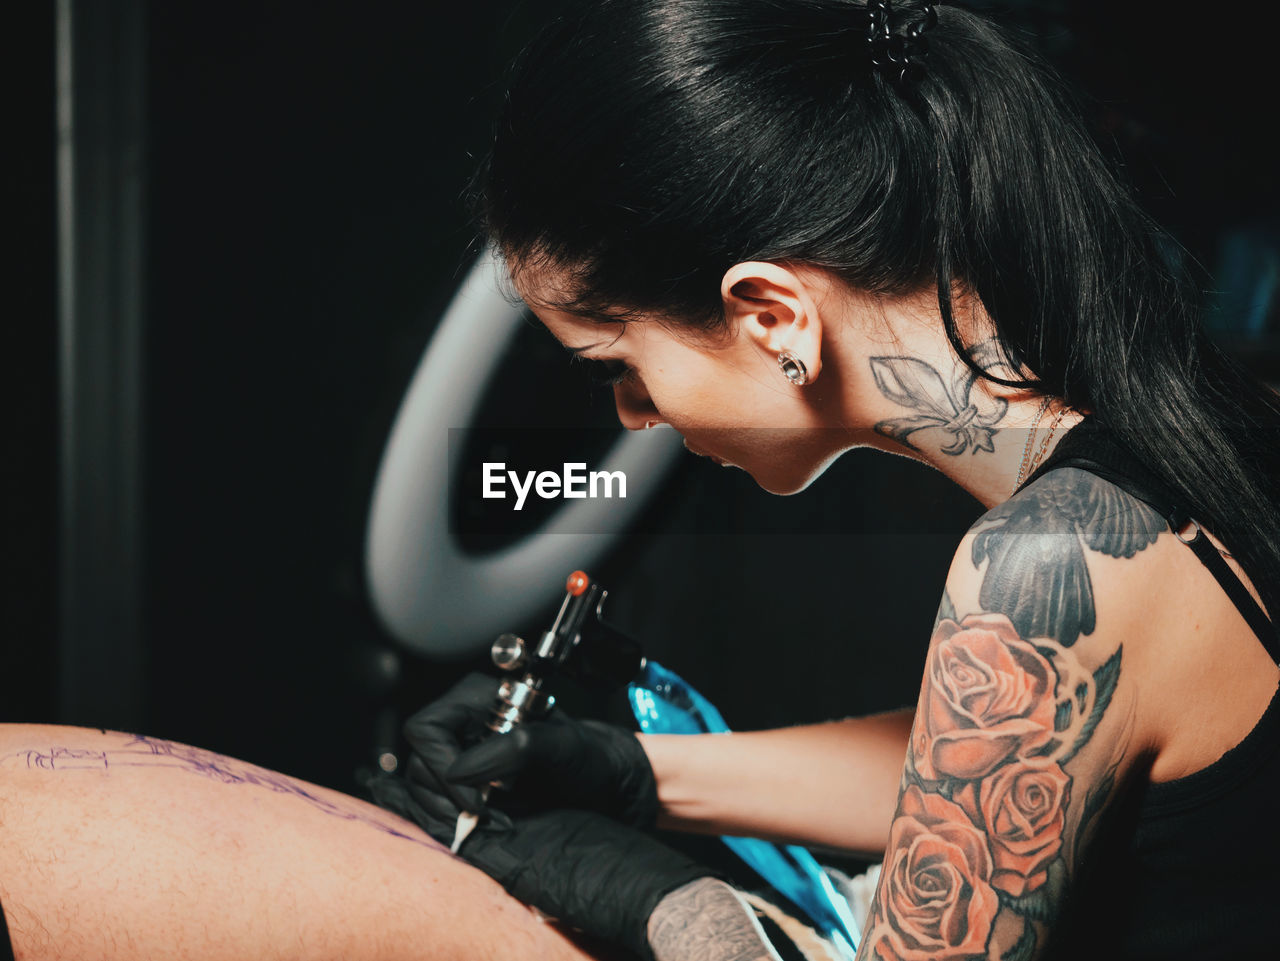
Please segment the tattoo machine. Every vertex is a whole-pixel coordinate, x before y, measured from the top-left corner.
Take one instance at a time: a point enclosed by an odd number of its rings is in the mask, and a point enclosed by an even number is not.
[[[566,594],[553,623],[534,647],[517,634],[505,633],[498,637],[490,650],[493,664],[510,675],[501,685],[487,726],[493,733],[506,734],[527,719],[539,719],[552,709],[556,699],[545,690],[546,682],[554,675],[566,676],[590,686],[614,688],[627,684],[638,675],[646,662],[637,643],[602,620],[602,609],[607,592],[582,571],[574,571],[565,582]],[[478,822],[478,813],[464,811],[459,817],[451,850],[455,853]]]
[[[514,675],[501,685],[488,727],[496,733],[506,733],[527,718],[543,717],[554,705],[554,698],[545,692],[544,684],[552,675],[559,674],[592,686],[621,687],[635,678],[645,664],[639,644],[603,621],[602,610],[607,593],[583,571],[574,571],[565,582],[566,595],[551,627],[542,634],[536,647],[532,647],[522,638],[514,634],[501,634],[491,649],[491,657],[495,666]]]
[[[612,688],[627,685],[631,708],[642,733],[667,734],[728,733],[730,729],[711,702],[675,673],[644,657],[639,644],[603,620],[603,605],[608,593],[582,571],[574,571],[566,581],[566,594],[552,627],[542,634],[535,648],[513,633],[500,635],[490,651],[494,664],[511,675],[501,686],[491,712],[490,730],[505,734],[525,720],[541,717],[553,707],[554,699],[543,687],[552,675],[564,675],[587,684]],[[724,843],[778,892],[802,910],[847,961],[852,961],[861,935],[848,903],[810,852],[799,845],[782,845],[756,838],[723,836]],[[476,824],[479,815],[465,813],[460,816],[453,846],[455,852]]]

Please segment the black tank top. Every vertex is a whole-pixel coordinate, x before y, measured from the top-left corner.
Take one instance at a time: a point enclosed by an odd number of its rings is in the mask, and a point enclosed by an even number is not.
[[[1276,824],[1280,782],[1280,688],[1255,728],[1238,744],[1203,770],[1173,781],[1136,786],[1117,803],[1117,810],[1079,874],[1075,901],[1055,926],[1050,957],[1078,959],[1280,959],[1280,833]],[[1023,486],[1056,467],[1075,466],[1110,480],[1169,516],[1181,499],[1092,417],[1087,417],[1063,436],[1054,451]],[[1223,584],[1275,660],[1279,634],[1214,550],[1220,584],[1224,570],[1234,583]],[[1270,612],[1280,611],[1280,585],[1244,567]],[[1198,548],[1197,554],[1214,571],[1212,560]]]

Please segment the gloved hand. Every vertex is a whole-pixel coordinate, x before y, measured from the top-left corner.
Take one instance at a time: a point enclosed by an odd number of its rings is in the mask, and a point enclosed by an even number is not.
[[[529,811],[557,808],[578,808],[598,811],[630,826],[651,827],[659,810],[655,774],[636,736],[620,727],[589,720],[577,721],[554,708],[545,720],[527,721],[508,734],[494,735],[486,728],[500,680],[475,672],[409,719],[403,730],[413,752],[407,768],[408,778],[435,797],[428,802],[437,818],[446,815],[438,800],[441,795],[457,809],[478,813],[484,805],[482,790],[490,781],[501,781],[511,792],[504,802],[508,808]]]
[[[591,811],[564,809],[514,816],[489,807],[472,834],[461,844],[460,855],[500,883],[514,897],[561,921],[608,942],[624,946],[643,959],[653,959],[646,934],[650,915],[665,895],[701,877],[718,877],[716,872],[679,853],[646,834]],[[376,803],[414,821],[443,845],[451,842],[458,812],[444,798],[426,799],[429,790],[408,780],[384,778],[371,783]],[[453,811],[452,816],[436,817],[434,810]]]

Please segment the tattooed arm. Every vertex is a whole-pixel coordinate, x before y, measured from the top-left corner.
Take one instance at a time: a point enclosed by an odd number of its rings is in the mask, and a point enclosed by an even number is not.
[[[1097,854],[1097,828],[1108,819],[1125,784],[1148,762],[1152,739],[1138,706],[1144,633],[1123,598],[1143,575],[1162,523],[1152,510],[1107,483],[1082,471],[1064,469],[1049,474],[982,518],[967,535],[952,565],[932,640],[883,869],[858,959],[883,961],[976,958],[1030,961],[1052,944],[1054,926],[1088,862]]]
[[[692,882],[670,893],[659,903],[649,921],[648,938],[656,961],[778,961],[778,956],[769,943],[753,911],[729,884],[712,878],[704,878]]]

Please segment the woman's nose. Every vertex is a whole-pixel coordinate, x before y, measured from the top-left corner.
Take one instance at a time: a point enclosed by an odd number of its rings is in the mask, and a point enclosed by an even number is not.
[[[645,389],[633,380],[614,385],[615,403],[619,419],[623,427],[629,430],[641,430],[661,420],[659,413]]]

